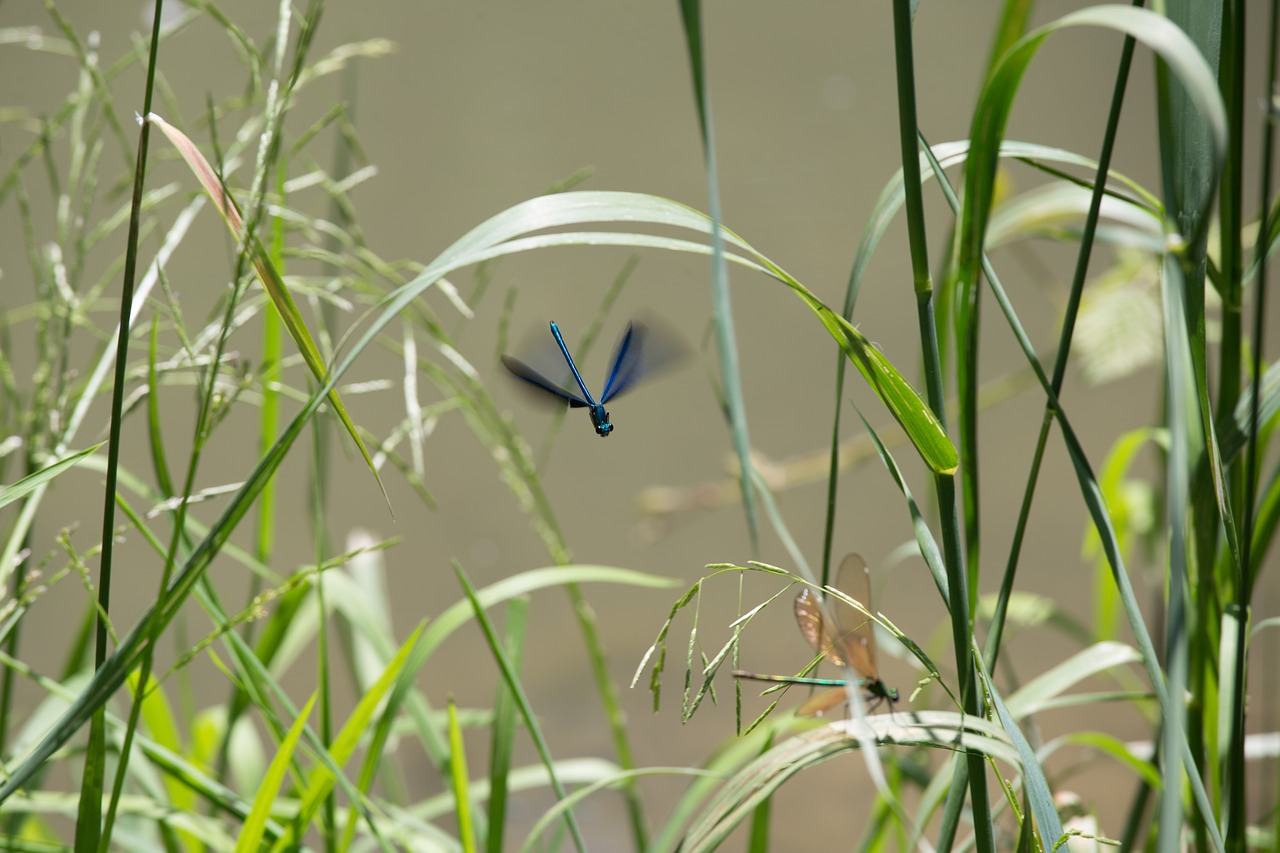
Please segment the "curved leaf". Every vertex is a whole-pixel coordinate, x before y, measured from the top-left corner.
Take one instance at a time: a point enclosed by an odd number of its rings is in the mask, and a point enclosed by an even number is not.
[[[1159,55],[1184,86],[1210,132],[1211,143],[1219,162],[1227,141],[1226,118],[1215,76],[1188,35],[1162,15],[1145,9],[1105,5],[1077,10],[1029,33],[1004,55],[990,76],[976,106],[972,150],[966,169],[964,212],[960,224],[960,251],[956,275],[960,282],[976,282],[992,204],[999,146],[1023,76],[1046,39],[1061,30],[1079,26],[1108,28],[1132,37]]]
[[[556,245],[612,245],[655,248],[711,254],[707,244],[646,234],[618,232],[576,232],[534,236],[530,233],[553,228],[567,228],[588,223],[605,224],[640,223],[653,226],[682,228],[711,236],[711,219],[694,209],[660,197],[637,193],[596,191],[563,193],[535,198],[513,206],[480,225],[445,250],[414,279],[381,301],[382,312],[352,348],[360,352],[388,323],[427,289],[456,269],[501,256]],[[952,474],[958,464],[955,450],[935,416],[898,370],[855,328],[827,306],[793,276],[725,227],[721,229],[726,260],[760,269],[787,286],[813,311],[903,428],[926,463],[935,473]]]
[[[855,720],[836,721],[782,741],[735,774],[705,811],[701,820],[685,837],[682,849],[688,851],[709,851],[715,849],[752,810],[792,776],[819,763],[859,748],[860,736],[869,738],[880,745],[918,745],[950,750],[976,751],[1014,766],[1019,764],[1018,754],[1000,726],[985,720],[952,712],[897,712]]]

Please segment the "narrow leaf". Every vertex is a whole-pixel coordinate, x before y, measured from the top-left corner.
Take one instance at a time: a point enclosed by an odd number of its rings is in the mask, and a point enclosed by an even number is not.
[[[257,853],[262,843],[265,825],[293,756],[298,741],[317,697],[313,694],[301,711],[282,742],[266,773],[255,797],[252,808],[236,844],[236,853]]]

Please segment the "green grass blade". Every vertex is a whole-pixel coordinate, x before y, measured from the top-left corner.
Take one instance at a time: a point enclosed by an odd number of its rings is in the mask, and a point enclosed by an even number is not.
[[[1102,641],[1088,646],[1061,663],[1049,668],[1026,682],[1006,700],[1006,708],[1015,720],[1024,719],[1040,711],[1056,698],[1085,679],[1115,667],[1123,666],[1140,661],[1140,655],[1131,646],[1113,641]]]
[[[981,676],[1000,721],[1018,753],[1023,776],[1023,787],[1033,816],[1043,849],[1058,849],[1058,845],[1063,839],[1063,830],[1049,785],[1037,756],[987,674],[983,672]],[[980,663],[981,654],[975,656]]]
[[[419,625],[403,644],[396,656],[388,665],[376,683],[364,694],[328,748],[335,767],[340,768],[354,752],[367,731],[374,714],[397,681],[423,633],[424,625]],[[300,802],[297,818],[289,824],[287,832],[278,839],[271,850],[278,851],[289,849],[298,840],[294,834],[298,827],[305,829],[332,791],[335,780],[334,772],[328,767],[317,768],[310,776]],[[354,826],[354,816],[348,822],[348,826]],[[367,790],[361,790],[360,794],[367,794]]]
[[[141,702],[141,718],[146,730],[156,745],[177,755],[182,755],[184,751],[180,738],[177,721],[163,691],[154,680],[150,680],[145,690],[139,688],[139,680],[136,675],[130,678],[130,686],[136,700]],[[171,776],[164,779],[170,805],[180,812],[195,812],[197,804],[195,791]],[[197,849],[195,837],[187,836],[183,839],[187,850]]]
[[[708,211],[711,224],[710,237],[712,260],[712,291],[721,377],[740,477],[740,485],[752,552],[760,547],[754,496],[753,466],[741,380],[722,228],[716,153],[703,41],[701,7],[701,0],[680,0],[681,15],[692,73],[708,183]]]
[[[1122,553],[1131,552],[1137,533],[1129,521],[1125,487],[1132,482],[1128,478],[1139,451],[1155,441],[1159,433],[1154,427],[1140,427],[1122,434],[1114,443],[1101,469],[1100,486],[1105,500],[1118,524],[1118,543]],[[1095,616],[1093,632],[1098,639],[1112,639],[1116,636],[1119,601],[1108,577],[1096,585],[1092,610]],[[1095,531],[1089,530],[1086,534],[1085,553],[1097,560],[1100,579],[1107,573],[1106,564]]]
[[[72,468],[83,459],[90,456],[102,447],[105,442],[101,442],[84,449],[68,454],[13,483],[6,486],[0,486],[0,507],[21,499]]]
[[[455,702],[451,698],[447,701],[450,754],[450,781],[455,803],[459,837],[464,853],[475,853],[477,847],[471,817],[473,805],[470,797],[463,735],[459,724]]]
[[[252,809],[244,824],[236,845],[236,853],[258,853],[261,847],[265,825],[278,794],[285,775],[292,761],[294,751],[316,699],[314,693],[301,711],[277,750],[254,799]]]
[[[156,363],[159,332],[159,313],[153,315],[148,358],[147,387],[147,418],[149,447],[153,469],[155,473],[158,491],[163,495],[172,496],[176,493],[168,464],[159,405],[159,377]]]
[[[103,517],[98,592],[99,614],[95,639],[94,669],[100,671],[108,662],[106,621],[109,616],[113,569],[115,513],[121,435],[123,427],[123,401],[126,383],[130,320],[134,313],[134,306],[143,195],[147,170],[150,132],[145,126],[139,135],[133,178],[129,225],[119,311],[109,432],[106,482],[103,499]],[[102,827],[102,802],[105,767],[105,726],[103,705],[97,705],[92,714],[76,824],[75,843],[77,853],[93,853],[110,842],[111,827]],[[153,95],[158,54],[161,16],[157,7],[153,22],[144,90],[144,110],[149,111]],[[89,70],[109,103],[110,98],[95,63],[82,56],[83,67]],[[114,125],[119,129],[114,110],[109,110]],[[54,17],[62,22],[60,14],[54,9]],[[70,34],[70,27],[64,24],[63,30]],[[127,753],[119,759],[127,763]]]
[[[416,277],[382,301],[381,312],[356,342],[355,350],[363,349],[402,311],[434,283],[456,269],[496,257],[540,248],[589,244],[653,248],[707,254],[712,250],[705,244],[644,234],[611,232],[570,232],[527,237],[528,232],[592,223],[636,223],[688,229],[709,235],[712,230],[710,219],[695,210],[655,196],[617,192],[572,192],[537,198],[520,203],[482,223],[443,252]],[[758,269],[782,282],[814,312],[896,418],[931,469],[944,475],[956,470],[956,453],[935,417],[898,370],[854,327],[822,303],[807,287],[729,230],[724,228],[725,260]]]
[[[502,681],[495,701],[490,750],[487,853],[502,853],[505,834],[508,794],[515,735],[518,730],[517,715],[518,709],[512,691]],[[513,671],[518,674],[522,663],[528,608],[528,599],[521,597],[509,600],[506,610],[505,652]]]
[[[549,776],[549,780],[558,801],[566,800],[567,794],[556,774],[554,761],[527,696],[520,681],[503,651],[480,597],[470,583],[460,565],[454,560],[453,567],[456,575],[465,592],[473,614],[487,642],[507,686],[510,691],[536,749]],[[572,811],[567,809],[563,814],[566,826],[578,850],[586,851],[586,845]]]
[[[1234,415],[1220,431],[1219,436],[1222,457],[1225,463],[1230,463],[1246,447],[1252,427],[1255,393],[1252,385],[1244,391],[1234,408]],[[1266,368],[1258,382],[1257,423],[1260,432],[1280,411],[1280,360]]]
[[[1130,36],[1157,53],[1182,83],[1209,132],[1209,143],[1220,159],[1226,143],[1226,118],[1218,92],[1216,77],[1188,36],[1164,16],[1147,10],[1117,6],[1096,6],[1072,12],[1030,33],[1004,55],[987,81],[975,112],[982,119],[974,127],[972,153],[967,163],[965,207],[961,222],[957,276],[962,281],[976,282],[992,200],[999,145],[1024,72],[1046,39],[1061,30],[1081,25],[1108,28]],[[1201,199],[1202,206],[1210,203],[1212,197]]]
[[[951,632],[961,696],[967,714],[981,714],[976,669],[971,658],[972,612],[975,606],[978,570],[976,428],[976,346],[971,346],[970,358],[961,359],[957,371],[961,391],[960,454],[948,471],[935,470],[934,484],[941,529]],[[915,83],[914,32],[910,0],[894,0],[893,9],[900,157],[904,175],[905,203],[913,278],[913,291],[928,407],[943,431],[946,423],[946,392],[939,344],[933,281],[928,262],[928,244],[923,203]],[[990,799],[981,758],[976,754],[968,755],[968,783],[977,850],[981,853],[994,852]],[[957,508],[955,469],[963,461],[960,486],[965,496],[964,504]],[[959,510],[963,510],[969,551],[967,555],[962,547]],[[940,847],[949,847],[950,823],[944,823]],[[976,310],[970,334],[977,336]],[[889,801],[888,790],[880,792]]]
[[[767,853],[770,849],[769,837],[772,820],[773,806],[773,798],[765,798],[755,809],[750,821],[748,848],[749,853]],[[768,752],[773,745],[772,730],[762,746],[762,754]]]
[[[64,715],[0,785],[0,802],[4,801],[41,767],[53,753],[75,734],[89,717],[111,697],[142,658],[146,642],[154,630],[157,634],[170,622],[247,511],[265,483],[274,474],[303,427],[325,398],[330,386],[326,382],[295,417],[266,455],[260,460],[204,539],[198,544],[175,577],[166,597],[154,603],[143,612],[137,625],[121,639],[114,652],[97,672],[85,690],[67,710]],[[329,383],[336,383],[349,364],[345,363],[330,378]]]
[[[1184,696],[1191,677],[1191,618],[1187,598],[1192,586],[1192,546],[1188,532],[1190,497],[1189,471],[1194,433],[1190,426],[1195,410],[1195,382],[1187,331],[1181,309],[1185,282],[1180,264],[1173,257],[1165,257],[1162,291],[1165,314],[1167,419],[1169,434],[1169,446],[1165,468],[1169,548],[1164,649],[1169,695]],[[1178,701],[1162,706],[1162,784],[1158,809],[1159,850],[1174,851],[1181,843],[1178,839],[1183,826],[1182,776],[1199,776],[1193,761],[1185,761],[1180,746],[1187,742],[1188,715],[1185,703]]]
[[[1280,529],[1280,467],[1273,471],[1258,500],[1257,509],[1252,523],[1253,533],[1250,549],[1250,572],[1256,577],[1264,563],[1268,552],[1274,542],[1277,529]]]
[[[864,729],[873,742],[947,749],[970,750],[1014,766],[1020,762],[1018,754],[999,725],[982,719],[953,712],[924,711],[911,714],[884,714],[857,720],[837,721],[783,740],[734,775],[704,810],[700,819],[685,835],[681,849],[689,853],[714,850],[743,821],[749,818],[758,804],[769,797],[785,782],[797,774],[818,764],[860,748],[863,735],[856,729]]]
[[[944,604],[949,601],[948,581],[941,551],[903,476],[901,471],[891,453],[881,440],[878,434],[858,409],[855,408],[867,433],[874,444],[876,451],[904,498],[919,551],[933,578]]]

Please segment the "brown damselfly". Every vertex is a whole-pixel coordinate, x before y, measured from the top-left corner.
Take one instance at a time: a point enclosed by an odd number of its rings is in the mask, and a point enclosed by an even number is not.
[[[824,658],[835,665],[850,667],[863,677],[857,683],[865,690],[867,699],[876,704],[885,700],[891,704],[900,698],[897,690],[886,686],[877,673],[874,621],[848,604],[837,602],[834,618],[824,615],[821,595],[814,589],[807,586],[797,594],[794,604],[795,618],[802,634],[818,655],[804,671],[809,672]],[[819,715],[845,701],[847,680],[791,676],[764,675],[734,669],[734,677],[761,681],[838,688],[818,693],[802,705],[798,712],[802,715]],[[870,570],[860,554],[850,554],[843,560],[837,575],[836,588],[871,611]]]

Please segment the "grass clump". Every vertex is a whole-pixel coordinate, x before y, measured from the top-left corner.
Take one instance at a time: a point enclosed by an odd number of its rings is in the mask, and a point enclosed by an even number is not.
[[[580,805],[603,790],[618,792],[635,849],[711,850],[741,830],[754,851],[770,846],[773,795],[807,769],[854,751],[873,784],[864,847],[1042,849],[1111,842],[1123,848],[1234,850],[1275,847],[1274,754],[1251,706],[1251,658],[1277,617],[1256,610],[1280,510],[1280,471],[1269,448],[1280,402],[1280,371],[1265,357],[1267,259],[1279,232],[1270,190],[1271,115],[1250,118],[1244,36],[1259,8],[1216,2],[1197,9],[1086,6],[1034,28],[1018,3],[1003,9],[966,140],[931,143],[917,103],[913,26],[931,10],[894,0],[893,32],[901,168],[875,203],[839,307],[732,230],[723,209],[701,4],[679,4],[708,185],[707,213],[648,193],[578,189],[582,174],[479,222],[430,260],[384,260],[359,226],[352,191],[371,177],[349,103],[314,106],[316,82],[389,52],[382,39],[317,51],[322,2],[277,7],[276,37],[262,48],[218,7],[202,3],[156,21],[134,51],[108,58],[53,1],[45,4],[52,33],[10,27],[3,48],[51,55],[78,75],[59,105],[39,115],[12,110],[0,200],[22,226],[26,270],[10,262],[0,316],[0,662],[0,846],[14,850],[501,849],[589,845]],[[717,563],[674,604],[642,664],[658,704],[671,632],[692,613],[683,663],[682,719],[732,690],[739,729],[686,767],[648,766],[628,721],[586,585],[663,589],[673,580],[623,568],[575,563],[543,477],[550,444],[535,453],[458,341],[469,324],[507,329],[513,296],[497,318],[484,299],[504,258],[542,248],[601,246],[709,257],[716,391],[737,469],[711,502],[742,504],[751,555],[773,536],[788,565]],[[543,548],[548,566],[479,585],[452,559],[459,592],[410,630],[394,629],[384,554],[397,540],[337,539],[331,468],[342,446],[388,506],[400,488],[442,515],[424,450],[442,421],[458,421],[483,450]],[[732,281],[759,276],[797,298],[836,357],[830,448],[782,469],[759,465],[748,425]],[[903,552],[923,562],[945,615],[943,654],[832,581],[835,534],[849,523],[836,486],[857,458],[881,462],[914,534]],[[1042,48],[1086,28],[1121,41],[1106,128],[1095,153],[1006,139],[1009,116]],[[555,587],[567,596],[611,751],[571,761],[554,753],[524,671],[531,594]],[[804,588],[801,624],[817,655],[796,678],[834,661],[851,712],[818,721],[788,708],[793,679],[775,683],[766,710],[743,717],[740,644],[769,605],[789,598]],[[1037,493],[1069,491],[1084,509],[1097,579],[1092,624],[1085,627],[1019,576]],[[871,341],[855,308],[872,257],[896,221],[905,219],[920,380]],[[1149,425],[1115,433],[1105,460],[1089,455],[1064,392],[1073,361],[1101,382],[1144,368],[1159,376],[1161,407]],[[1068,245],[1075,256],[1054,341],[1032,338],[1002,277],[1000,247],[1034,237]],[[243,93],[193,109],[170,92],[163,74],[171,38],[197,20],[216,22],[242,64]],[[501,677],[489,706],[473,709],[423,687],[420,676],[448,638],[473,625]],[[1126,771],[1135,792],[1116,839],[1105,838],[1087,801],[1078,807],[1057,757],[1071,746]],[[1159,188],[1127,179],[1112,160],[1123,106],[1136,97],[1155,102]],[[217,294],[202,321],[172,269],[209,208],[227,225],[227,265],[194,284]],[[978,454],[998,401],[1033,393],[1043,411],[1027,461]],[[1037,716],[1051,709],[1130,706],[1150,729],[1145,746],[1086,728],[1046,741]],[[1023,682],[1006,656],[1014,630],[1056,626],[1078,650]],[[93,474],[103,520],[88,548],[72,529],[47,537],[64,518],[50,488]],[[75,577],[84,597],[66,606],[61,668],[32,663],[31,619]],[[819,479],[828,485],[823,540],[794,536],[773,493]],[[722,576],[777,585],[722,632],[698,623]],[[994,542],[981,485],[994,471],[1023,483],[1009,542]],[[875,632],[921,673],[896,706],[874,668]],[[289,498],[305,507],[311,561],[283,572],[278,565]],[[363,425],[353,400],[399,383],[406,403],[388,428]],[[1009,331],[1023,362],[993,378],[980,367],[981,343]],[[876,403],[847,439],[845,371],[851,363]],[[148,567],[151,592],[136,614],[113,599],[135,561]],[[512,838],[514,804],[532,790],[552,798],[520,839]],[[685,785],[673,809],[656,821],[641,779]],[[1156,58],[1155,92],[1134,95],[1128,76],[1141,51]],[[201,664],[218,675],[221,701],[199,699],[190,671]],[[602,296],[590,342],[636,263],[632,256]],[[429,766],[434,795],[406,783],[409,748]],[[1003,192],[1001,174],[1026,168],[1042,182],[1018,196]],[[400,374],[357,379],[356,367],[389,355]],[[697,503],[666,492],[648,504],[668,518]],[[117,92],[130,84],[142,92],[137,134]],[[284,491],[283,467],[296,461],[307,471],[301,495]],[[1053,482],[1043,462],[1060,445],[1072,476]],[[1157,583],[1134,582],[1139,561],[1159,568]],[[925,192],[939,194],[943,216],[928,218]],[[1142,608],[1143,587],[1159,590],[1158,606]],[[865,688],[889,713],[867,714]],[[121,561],[120,538],[143,544]],[[1275,49],[1260,80],[1271,91]]]

